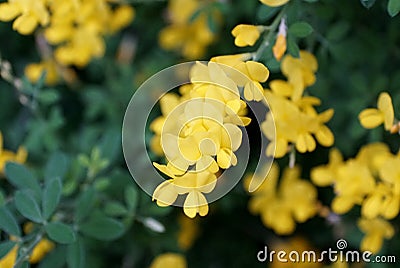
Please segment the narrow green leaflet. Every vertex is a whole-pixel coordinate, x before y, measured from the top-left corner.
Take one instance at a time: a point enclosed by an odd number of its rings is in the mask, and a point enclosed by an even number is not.
[[[43,193],[42,203],[43,217],[47,220],[54,212],[59,203],[61,196],[62,190],[62,186],[60,178],[57,177],[49,182],[47,182]]]
[[[0,229],[11,235],[19,236],[21,235],[21,231],[19,226],[13,214],[4,206],[0,208]]]
[[[57,247],[48,254],[44,259],[40,261],[39,268],[60,268],[65,267],[66,259],[66,247],[68,246],[62,245],[57,245]]]
[[[289,33],[296,37],[302,38],[307,36],[311,34],[313,31],[313,29],[311,25],[305,22],[299,22],[292,24],[289,28]]]
[[[390,16],[394,17],[395,16],[399,13],[400,9],[400,1],[398,0],[389,0],[387,8],[388,12],[390,15]]]
[[[80,231],[85,235],[99,240],[108,241],[114,240],[122,235],[124,231],[124,226],[121,222],[109,217],[104,216],[100,213],[94,213],[86,222],[82,223],[79,227]]]
[[[112,216],[123,216],[127,214],[128,212],[124,205],[119,202],[115,201],[111,201],[107,202],[104,208],[104,211],[107,215]]]
[[[34,176],[27,168],[22,165],[16,163],[10,162],[6,164],[5,171],[6,176],[12,185],[13,184],[16,188],[21,189],[29,189],[33,191],[37,194],[40,194],[41,190],[40,186],[38,181]]]
[[[52,154],[49,160],[46,165],[45,172],[45,180],[47,181],[49,180],[57,177],[62,178],[64,177],[67,171],[69,166],[68,159],[66,155],[60,152],[54,152],[56,153]]]
[[[95,202],[96,193],[94,189],[92,188],[88,188],[85,192],[81,193],[81,194],[76,203],[76,207],[75,220],[79,222],[80,221],[85,218],[89,214],[92,209]]]
[[[7,242],[0,243],[0,259],[2,259],[16,244],[16,242],[14,241],[5,241]]]
[[[288,53],[294,57],[298,58],[300,55],[300,50],[298,46],[293,37],[289,36],[288,35],[287,46]]]
[[[79,235],[75,242],[69,245],[68,244],[67,253],[67,259],[68,267],[71,268],[85,268],[85,256],[86,258],[84,244],[81,237],[80,239]]]
[[[136,209],[138,197],[138,193],[136,189],[134,187],[130,186],[128,186],[125,190],[124,194],[125,196],[125,201],[130,211],[134,211]]]
[[[76,238],[76,236],[74,231],[72,227],[63,223],[59,222],[51,222],[45,226],[45,230],[49,237],[49,238],[58,243],[65,244],[69,244],[75,242]]]
[[[18,211],[25,217],[30,220],[34,222],[40,223],[43,222],[43,218],[41,212],[38,202],[35,199],[33,195],[32,191],[26,190],[20,191],[22,190],[15,192],[15,204]]]

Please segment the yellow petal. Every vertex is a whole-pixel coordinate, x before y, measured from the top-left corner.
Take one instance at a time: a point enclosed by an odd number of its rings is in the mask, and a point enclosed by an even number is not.
[[[302,134],[304,135],[299,135],[296,142],[296,148],[299,152],[304,153],[308,151],[309,152],[315,150],[316,146],[316,144],[314,138],[309,134]]]
[[[21,10],[17,4],[11,3],[1,3],[0,6],[0,20],[3,21],[10,21],[12,20],[20,14],[21,14]]]
[[[187,268],[187,264],[185,259],[181,254],[169,253],[165,253],[158,256],[158,257],[154,259],[150,266],[150,268],[171,268],[169,267],[178,268]]]
[[[336,196],[333,200],[331,205],[332,207],[333,212],[337,213],[338,214],[342,214],[346,213],[353,207],[355,203],[355,199],[353,197],[349,196]]]
[[[160,184],[154,191],[152,199],[157,201],[157,205],[163,207],[172,205],[175,201],[178,196],[178,194],[176,190],[175,191],[175,187],[172,183],[173,180],[167,180]]]
[[[273,7],[277,7],[285,4],[290,1],[288,0],[260,0],[263,4]]]
[[[394,118],[394,114],[392,102],[391,98],[389,94],[385,92],[382,92],[379,96],[378,100],[378,104],[377,106],[380,111],[382,111],[384,118],[384,126],[385,130],[390,130],[393,124]]]
[[[235,45],[239,47],[249,46],[253,46],[260,36],[260,32],[258,27],[253,25],[249,25],[241,24],[235,27],[231,32],[234,37],[236,37],[235,40]]]
[[[283,56],[285,53],[287,48],[286,37],[286,36],[282,34],[278,34],[276,41],[272,49],[274,56],[277,61],[280,61]]]
[[[38,24],[38,22],[36,18],[33,15],[25,14],[20,16],[14,21],[13,25],[13,29],[18,31],[21,34],[26,35],[30,34],[34,31]]]
[[[315,134],[315,136],[319,143],[320,144],[327,147],[333,145],[334,141],[334,136],[330,129],[327,126],[323,125],[322,125]]]
[[[274,93],[275,94],[288,97],[292,95],[293,91],[293,86],[287,82],[283,80],[274,80],[270,82],[269,85],[271,89]]]
[[[224,169],[226,169],[230,167],[231,165],[232,156],[232,152],[227,150],[228,149],[223,149],[219,151],[217,155],[217,162],[220,167]]]
[[[264,82],[268,79],[269,75],[269,69],[264,65],[258,62],[252,61],[247,61],[246,64],[248,71],[252,80],[255,80],[259,82]]]
[[[372,108],[368,108],[370,109],[366,109],[361,112],[358,117],[360,122],[363,127],[369,129],[374,128],[378,126],[383,123],[383,119],[384,121],[382,114],[379,110]]]
[[[208,203],[204,195],[201,193],[197,191],[191,191],[187,196],[185,201],[184,204],[184,212],[188,217],[193,218],[195,217],[198,212],[201,216],[203,216],[207,215],[208,211]]]

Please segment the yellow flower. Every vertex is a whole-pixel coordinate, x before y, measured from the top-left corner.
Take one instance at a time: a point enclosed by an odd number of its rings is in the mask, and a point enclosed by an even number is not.
[[[383,123],[385,130],[390,130],[393,125],[394,121],[394,114],[392,102],[390,95],[386,92],[382,92],[379,96],[377,105],[377,109],[373,108],[365,109],[359,114],[359,118],[361,125],[365,128],[369,129],[377,127]]]
[[[286,26],[285,19],[282,19],[280,23],[279,30],[277,36],[276,41],[272,49],[274,56],[277,61],[280,61],[283,56],[285,53],[287,48],[286,35],[286,30],[287,32]]]
[[[45,0],[37,0],[33,1],[21,0],[10,0],[6,3],[0,4],[0,21],[8,21],[13,20],[15,17],[16,19],[13,24],[13,29],[17,31],[21,34],[26,35],[31,34],[36,28],[39,23],[43,26],[46,26],[49,22],[49,13],[45,6],[46,2]]]
[[[133,20],[135,15],[135,11],[131,6],[127,5],[121,5],[115,9],[110,20],[109,29],[110,27],[110,32],[112,33],[116,32],[130,24]]]
[[[150,268],[186,268],[187,266],[186,260],[183,255],[175,253],[165,253],[156,257],[153,261],[150,266]]]
[[[260,34],[263,30],[262,26],[249,25],[245,24],[241,24],[236,26],[235,27],[231,32],[231,33],[235,38],[235,45],[239,47],[252,46],[253,46],[260,36]]]
[[[197,219],[192,219],[187,217],[183,215],[180,215],[178,219],[179,224],[180,226],[180,230],[178,236],[178,244],[180,248],[184,250],[188,250],[193,244],[196,238],[198,237],[199,233],[199,228],[198,224]]]
[[[58,75],[56,63],[52,60],[44,61],[44,62],[28,64],[25,68],[25,74],[27,77],[31,82],[36,83],[44,71],[46,72],[46,76],[45,83],[48,85],[52,85],[56,84],[59,79],[59,75]]]
[[[288,79],[289,83],[291,83],[294,88],[292,96],[293,101],[298,101],[301,97],[305,88],[314,84],[316,79],[314,74],[318,68],[318,64],[316,58],[310,53],[306,51],[300,51],[300,58],[295,58],[290,55],[286,55],[283,59],[281,63],[281,68],[282,72]]]
[[[359,227],[366,235],[361,242],[360,249],[363,251],[370,251],[375,254],[378,253],[382,246],[385,238],[388,239],[392,238],[394,234],[394,229],[392,225],[387,221],[381,218],[377,218],[370,220],[362,218],[357,222]]]
[[[281,6],[289,2],[289,0],[259,0],[264,4],[272,7],[276,7]]]
[[[244,86],[244,96],[247,101],[261,101],[263,98],[263,93],[264,91],[260,83],[260,82],[264,82],[268,79],[269,75],[269,71],[267,67],[262,64],[258,62],[252,61],[246,61],[248,62],[243,62],[234,67],[248,77],[250,81],[247,81]]]
[[[273,229],[278,235],[286,235],[290,234],[295,230],[296,222],[302,223],[316,214],[317,210],[317,192],[312,184],[299,178],[300,172],[299,167],[290,168],[286,168],[283,173],[279,186],[277,185],[279,174],[279,167],[275,162],[271,168],[270,172],[259,188],[255,191],[251,193],[252,196],[249,203],[249,209],[252,214],[260,214],[262,221],[265,226]],[[248,188],[252,175],[245,179],[246,189]]]
[[[332,202],[332,209],[335,213],[342,214],[347,212],[356,204],[361,204],[363,198],[374,190],[375,184],[375,180],[367,166],[354,160],[348,160],[344,165],[340,166],[337,172],[337,179],[334,188],[337,195]]]
[[[0,175],[4,173],[4,169],[7,162],[15,162],[23,164],[26,161],[27,157],[27,152],[24,147],[19,147],[17,153],[14,153],[10,151],[6,150],[4,150],[3,145],[3,137],[1,131],[0,133]]]
[[[13,268],[17,257],[18,250],[18,246],[16,245],[1,259],[0,260],[0,267],[3,268]]]
[[[201,8],[201,1],[195,0],[173,0],[169,2],[168,9],[168,13],[171,24],[160,31],[159,38],[159,43],[161,47],[167,50],[180,50],[183,56],[189,59],[193,59],[200,58],[205,52],[205,48],[213,42],[215,38],[215,34],[209,29],[207,21],[207,14],[201,13],[197,15],[194,19],[192,17],[195,12]],[[210,15],[214,20],[218,21],[219,15],[220,15],[217,11]]]
[[[173,204],[179,195],[187,194],[184,204],[184,212],[189,218],[194,218],[198,212],[199,216],[204,216],[208,214],[208,203],[203,193],[210,193],[215,187],[217,179],[215,175],[207,170],[204,170],[198,173],[190,172],[178,177],[174,175],[170,168],[164,165],[160,165],[154,162],[154,166],[162,172],[172,178],[172,179],[163,182],[156,188],[153,194],[153,200],[157,200],[157,205],[164,207]]]
[[[329,163],[326,165],[316,167],[312,169],[311,174],[311,178],[314,184],[315,184],[322,187],[332,185],[335,181],[337,177],[337,171],[339,167],[343,164],[343,158],[339,150],[335,148],[334,148],[330,151],[329,156]]]
[[[391,195],[391,190],[389,186],[383,183],[379,183],[372,193],[363,201],[361,211],[362,216],[367,219],[371,219],[375,218],[380,215],[384,216],[388,204],[387,202]],[[399,207],[400,200],[397,199],[397,211],[392,212],[392,216],[397,216]]]
[[[42,239],[34,248],[29,259],[29,262],[33,264],[39,263],[49,252],[53,250],[55,246],[54,243],[46,239]]]

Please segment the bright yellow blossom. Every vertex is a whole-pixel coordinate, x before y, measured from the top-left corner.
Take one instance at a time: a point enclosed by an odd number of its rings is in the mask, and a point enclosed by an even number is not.
[[[37,0],[33,1],[25,0],[9,0],[8,2],[0,4],[0,21],[8,21],[12,20],[16,18],[13,24],[13,29],[17,31],[21,34],[26,35],[31,34],[36,28],[40,24],[45,27],[49,22],[50,17],[46,5],[47,1],[43,0]]]
[[[18,250],[18,246],[16,245],[1,259],[0,260],[0,267],[3,268],[13,268],[17,257]]]
[[[0,133],[0,175],[4,173],[4,169],[7,162],[15,162],[23,164],[26,161],[27,157],[27,152],[24,147],[19,147],[17,153],[14,153],[10,151],[6,150],[4,150],[3,145],[3,137],[1,131]]]
[[[272,48],[273,54],[276,60],[279,62],[285,53],[287,48],[286,33],[287,29],[285,19],[283,18],[280,23],[279,29],[274,46]]]
[[[57,83],[59,79],[59,75],[58,75],[56,63],[52,60],[47,60],[49,61],[45,61],[38,63],[34,63],[28,64],[25,68],[25,74],[30,81],[34,83],[36,83],[44,71],[46,72],[46,76],[45,83],[48,85],[53,85]]]
[[[265,226],[273,229],[277,234],[284,235],[290,234],[295,230],[296,222],[302,223],[315,215],[317,211],[317,193],[312,184],[299,178],[300,172],[299,167],[290,168],[286,168],[278,186],[279,168],[275,162],[271,168],[271,170],[266,179],[257,190],[253,192],[249,204],[249,210],[254,214],[260,214],[263,222]],[[248,176],[244,181],[247,187],[253,176]]]
[[[235,27],[231,32],[234,37],[235,37],[235,45],[239,47],[252,46],[253,46],[260,36],[260,34],[263,30],[262,26],[249,25],[245,24],[241,24],[236,26]]]
[[[150,268],[186,268],[187,266],[186,260],[183,255],[175,253],[165,253],[156,257],[153,261],[150,266]]]
[[[339,150],[335,148],[334,148],[330,150],[329,157],[329,163],[326,165],[316,167],[312,169],[311,174],[311,178],[314,184],[315,184],[322,187],[328,186],[333,184],[337,178],[337,171],[339,167],[343,164],[343,158]]]
[[[392,225],[387,221],[381,218],[377,218],[369,220],[362,218],[358,222],[359,228],[366,234],[361,243],[360,249],[363,251],[370,251],[375,254],[378,253],[382,246],[385,238],[388,239],[392,238],[394,234],[394,229]]]
[[[286,55],[283,59],[281,63],[281,69],[283,74],[288,78],[288,82],[292,84],[294,88],[292,98],[295,101],[299,100],[301,97],[305,88],[314,84],[316,80],[315,73],[318,67],[317,61],[314,55],[306,51],[300,51],[300,58],[295,58],[290,55]]]
[[[392,102],[390,95],[386,92],[382,92],[379,96],[377,105],[377,109],[373,108],[365,109],[359,114],[359,118],[361,125],[365,128],[369,129],[377,127],[383,123],[385,130],[390,130],[393,125],[394,121],[394,114]]]
[[[268,6],[275,7],[281,6],[287,3],[288,2],[290,1],[288,0],[260,0],[262,3]]]

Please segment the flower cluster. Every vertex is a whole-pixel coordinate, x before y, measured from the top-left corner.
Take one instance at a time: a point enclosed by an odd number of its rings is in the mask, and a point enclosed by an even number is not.
[[[296,222],[302,223],[311,218],[317,213],[318,204],[316,188],[309,182],[300,178],[300,168],[296,166],[292,168],[285,168],[278,184],[279,172],[279,168],[278,164],[274,163],[267,177],[258,189],[251,194],[252,196],[249,203],[249,210],[254,214],[260,214],[264,225],[274,230],[277,234],[286,235],[293,233],[296,226]],[[247,188],[253,176],[248,176],[245,181]]]
[[[27,158],[27,152],[24,147],[19,147],[17,152],[13,153],[12,151],[4,150],[3,145],[3,137],[1,131],[0,134],[0,175],[4,174],[5,163],[10,162],[25,163],[25,162]]]
[[[44,36],[47,43],[54,46],[54,60],[52,55],[42,55],[44,59],[42,63],[36,63],[27,67],[26,74],[33,82],[37,81],[43,71],[47,72],[48,77],[46,81],[50,84],[57,82],[57,64],[64,66],[74,65],[78,67],[83,67],[87,65],[92,58],[104,56],[105,48],[104,36],[115,32],[128,25],[132,20],[134,16],[134,9],[128,5],[120,5],[114,8],[108,1],[104,0],[74,1],[75,0],[60,1],[42,0],[36,1],[14,0],[9,0],[8,2],[0,4],[0,21],[10,21],[14,19],[13,28],[21,34],[26,35],[32,34],[39,25],[44,28]]]
[[[179,50],[185,58],[192,59],[198,59],[204,55],[206,47],[214,41],[215,35],[209,27],[208,22],[210,19],[216,21],[220,16],[218,10],[212,10],[207,14],[201,11],[203,3],[198,0],[170,0],[168,7],[168,17],[170,24],[161,31],[159,35],[159,43],[162,48],[168,50]]]
[[[43,237],[33,248],[29,258],[29,263],[34,264],[38,263],[55,247],[54,243]],[[0,259],[0,267],[5,268],[13,268],[16,262],[19,249],[19,245],[15,245],[5,256]],[[29,222],[24,225],[24,231],[27,235],[34,229],[33,223]],[[12,241],[16,240],[13,236],[9,239]]]
[[[284,157],[293,144],[298,151],[302,153],[314,151],[316,147],[316,143],[315,138],[322,146],[331,146],[334,142],[334,137],[332,133],[325,123],[329,121],[333,115],[333,109],[329,109],[319,114],[314,107],[318,105],[322,102],[318,98],[304,95],[304,90],[315,83],[315,72],[318,66],[315,58],[311,53],[304,51],[300,51],[300,58],[294,58],[289,55],[285,56],[281,64],[282,73],[287,77],[287,81],[283,80],[274,80],[269,83],[270,89],[265,90],[265,95],[272,111],[266,115],[266,119],[261,126],[264,134],[274,142],[268,145],[266,152],[267,156],[272,156],[276,146],[275,158]],[[273,135],[271,126],[275,123],[276,127],[276,138],[273,140]]]
[[[385,144],[381,143],[374,143],[363,146],[355,158],[344,161],[340,152],[336,149],[331,150],[328,164],[314,168],[311,173],[312,181],[317,185],[322,187],[332,185],[336,195],[331,204],[332,211],[338,214],[343,214],[349,212],[355,205],[361,205],[361,218],[359,222],[359,228],[367,234],[361,244],[361,249],[370,251],[375,253],[379,251],[382,245],[384,238],[390,238],[394,235],[394,230],[390,223],[386,221],[394,218],[399,214],[400,200],[400,171],[399,167],[400,159],[398,155],[393,155]]]
[[[204,194],[210,193],[215,187],[217,180],[217,174],[222,169],[226,169],[236,165],[238,160],[235,154],[242,142],[242,132],[240,128],[249,124],[251,120],[245,116],[247,104],[240,98],[239,88],[244,89],[244,96],[251,100],[262,100],[261,83],[269,77],[269,70],[262,64],[251,61],[243,61],[235,57],[233,68],[218,63],[223,57],[216,57],[206,65],[198,62],[190,69],[191,84],[185,85],[180,88],[181,97],[171,92],[165,95],[160,100],[162,115],[154,120],[150,127],[155,133],[152,143],[153,150],[166,156],[167,165],[153,164],[157,169],[171,178],[158,186],[153,193],[153,197],[159,206],[168,206],[174,203],[179,195],[187,194],[184,204],[184,211],[186,215],[192,218],[198,214],[204,217],[208,212],[208,204]]]

